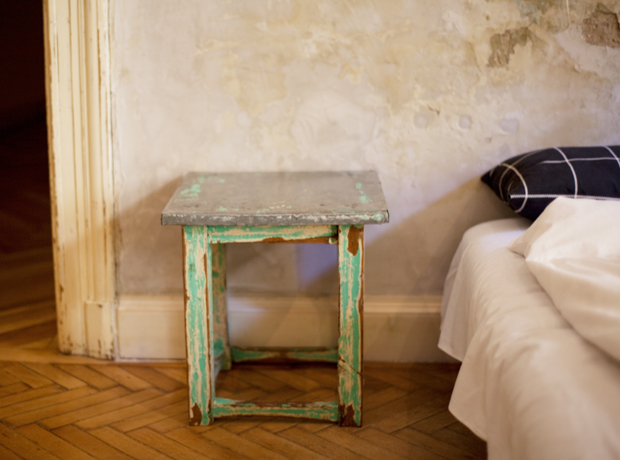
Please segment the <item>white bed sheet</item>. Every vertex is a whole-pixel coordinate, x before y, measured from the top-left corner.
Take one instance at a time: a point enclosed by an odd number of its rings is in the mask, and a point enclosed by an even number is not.
[[[487,441],[490,459],[620,459],[620,363],[583,339],[564,319],[528,268],[523,257],[509,250],[507,245],[527,228],[528,222],[522,219],[505,219],[477,225],[465,234],[452,263],[446,282],[442,312],[442,328],[439,345],[442,350],[463,362],[450,403],[450,411],[476,434]]]

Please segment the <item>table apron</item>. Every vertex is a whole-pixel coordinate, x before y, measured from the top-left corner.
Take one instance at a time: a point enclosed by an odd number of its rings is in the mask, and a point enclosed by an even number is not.
[[[232,243],[314,243],[337,244],[338,240],[338,226],[334,225],[305,225],[301,226],[208,226],[207,234],[210,243],[219,243],[223,244]]]

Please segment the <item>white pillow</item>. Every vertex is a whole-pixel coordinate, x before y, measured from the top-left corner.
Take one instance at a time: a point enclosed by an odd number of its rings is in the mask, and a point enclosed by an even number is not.
[[[526,232],[512,242],[509,249],[524,256],[528,267],[549,295],[566,320],[584,337],[620,361],[620,202],[583,199],[574,199],[559,197],[551,203]]]

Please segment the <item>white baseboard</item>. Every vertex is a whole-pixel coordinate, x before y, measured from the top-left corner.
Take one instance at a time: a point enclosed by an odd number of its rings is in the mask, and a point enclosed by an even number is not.
[[[231,344],[241,347],[327,347],[336,345],[338,333],[337,299],[333,298],[246,296],[229,295],[228,304]],[[440,319],[440,297],[390,297],[366,296],[364,304],[364,360],[379,362],[448,362],[454,361],[437,348]],[[169,360],[185,358],[183,296],[123,296],[120,300],[117,316],[118,326],[119,360]]]

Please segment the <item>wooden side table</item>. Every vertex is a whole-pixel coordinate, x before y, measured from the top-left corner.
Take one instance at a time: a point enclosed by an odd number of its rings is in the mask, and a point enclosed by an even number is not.
[[[252,415],[287,416],[337,421],[342,426],[362,426],[362,337],[364,254],[363,228],[365,224],[380,224],[388,221],[388,211],[377,174],[373,171],[353,172],[214,173],[189,173],[162,212],[162,225],[183,225],[184,278],[190,425],[207,425],[216,417]],[[339,284],[339,345],[332,349],[242,349],[229,346],[226,299],[225,263],[225,245],[233,243],[285,242],[338,244]],[[216,397],[215,383],[219,369],[230,369],[233,362],[273,359],[338,362],[339,401],[279,405],[247,403]]]

